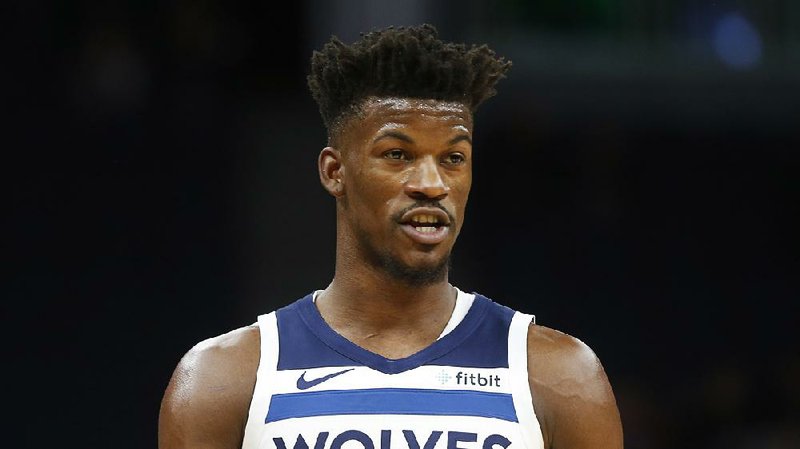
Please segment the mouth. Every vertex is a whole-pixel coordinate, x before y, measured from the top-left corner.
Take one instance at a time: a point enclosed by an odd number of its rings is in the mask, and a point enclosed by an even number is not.
[[[417,208],[405,214],[400,221],[401,227],[406,234],[415,242],[427,245],[432,245],[440,243],[448,236],[450,229],[450,218],[445,212],[437,208]]]

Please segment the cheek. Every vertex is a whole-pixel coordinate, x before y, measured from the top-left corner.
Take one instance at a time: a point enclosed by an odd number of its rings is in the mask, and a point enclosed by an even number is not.
[[[470,192],[471,186],[471,177],[469,174],[465,174],[464,176],[454,180],[452,186],[451,195],[456,202],[463,207],[465,206]]]
[[[376,177],[362,176],[355,182],[351,184],[351,201],[362,212],[361,218],[368,220],[380,219],[378,215],[383,213],[387,208],[391,206],[395,198],[393,194],[395,190],[389,185],[385,179],[380,179]]]

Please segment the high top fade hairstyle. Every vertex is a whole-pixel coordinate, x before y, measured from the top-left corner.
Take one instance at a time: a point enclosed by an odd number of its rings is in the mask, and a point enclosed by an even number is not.
[[[349,46],[334,36],[318,51],[314,51],[311,58],[311,69],[307,79],[310,91],[318,106],[330,140],[337,134],[345,120],[358,113],[364,101],[371,97],[388,97],[429,99],[463,103],[473,115],[483,102],[497,93],[495,86],[511,67],[511,62],[497,56],[486,44],[469,46],[459,43],[447,43],[439,39],[437,29],[429,24],[407,27],[391,27],[360,34],[361,38]]]

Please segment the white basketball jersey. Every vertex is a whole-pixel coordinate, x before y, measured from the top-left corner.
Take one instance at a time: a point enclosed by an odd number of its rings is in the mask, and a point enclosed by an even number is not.
[[[467,314],[451,331],[423,350],[404,359],[388,359],[357,346],[331,329],[317,311],[312,293],[287,306],[258,318],[261,335],[261,356],[254,393],[245,430],[243,449],[543,449],[542,435],[533,408],[528,380],[527,359],[527,332],[533,317],[500,305],[476,293]]]

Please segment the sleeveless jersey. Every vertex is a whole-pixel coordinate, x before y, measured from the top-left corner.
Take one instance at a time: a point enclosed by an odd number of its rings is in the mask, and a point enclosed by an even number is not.
[[[312,293],[286,306],[258,317],[261,339],[261,353],[254,392],[245,429],[243,449],[543,449],[541,430],[533,409],[527,370],[527,332],[534,316],[515,311],[476,293],[468,311],[459,324],[428,347],[406,358],[388,359],[359,347],[331,329],[318,312]]]

